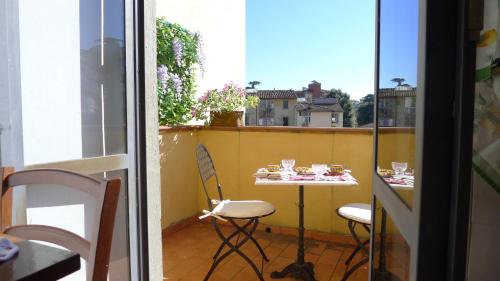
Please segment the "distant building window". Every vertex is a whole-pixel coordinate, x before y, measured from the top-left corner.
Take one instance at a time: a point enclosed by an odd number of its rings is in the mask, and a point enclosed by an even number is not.
[[[332,113],[332,123],[338,123],[337,120],[337,113]]]
[[[416,98],[414,97],[405,97],[405,107],[408,108],[414,108],[416,105]]]
[[[289,118],[287,117],[283,117],[283,126],[289,126]]]
[[[284,100],[283,103],[283,109],[288,109],[289,104],[288,106],[288,100]]]
[[[306,111],[299,111],[299,116],[297,121],[297,125],[304,126],[309,126],[310,122],[310,113]]]

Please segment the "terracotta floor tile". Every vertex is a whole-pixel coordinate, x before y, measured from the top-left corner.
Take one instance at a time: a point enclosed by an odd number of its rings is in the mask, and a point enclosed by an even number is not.
[[[315,273],[315,278],[316,276],[317,281],[329,281],[333,274],[334,268],[334,266],[333,265],[325,264],[316,264],[314,269]]]
[[[297,256],[298,246],[295,244],[289,244],[284,250],[281,254],[280,256],[290,258],[296,258]]]
[[[228,262],[218,267],[211,277],[211,280],[235,280],[232,278],[244,268],[244,265],[239,265],[234,262]]]
[[[195,258],[191,258],[191,259],[183,261],[178,263],[172,268],[170,270],[164,271],[164,276],[165,280],[179,280],[183,277],[185,276],[195,268],[200,265],[204,261]]]
[[[185,281],[198,281],[203,280],[209,270],[211,266],[211,263],[207,262],[201,265],[188,273],[181,278],[180,280]]]
[[[353,279],[355,281],[364,281],[368,280],[369,275],[368,264],[366,264],[366,265],[358,269]]]
[[[273,245],[270,245],[264,249],[264,251],[266,255],[269,259],[271,261],[273,260],[277,257],[282,253],[284,249],[277,247]]]
[[[308,239],[305,243],[305,248],[306,252],[318,255],[321,255],[324,250],[325,250],[327,243],[313,240]]]
[[[247,267],[234,276],[234,280],[243,281],[258,281],[259,279],[256,274],[252,269]],[[266,280],[270,277],[265,275],[264,276],[264,277]]]
[[[310,253],[307,253],[306,251],[305,256],[305,260],[306,262],[310,262],[314,264],[317,263],[318,259],[319,259],[319,255],[314,254]]]
[[[346,269],[346,265],[344,263],[345,259],[346,260],[350,253],[350,251],[343,251],[343,252],[339,261],[336,265],[330,281],[340,281],[344,275]]]
[[[323,264],[335,266],[338,262],[342,254],[342,251],[339,250],[327,249],[321,254],[317,262],[319,264]]]
[[[295,261],[294,259],[280,256],[281,257],[277,257],[264,271],[266,273],[268,273],[264,276],[269,276],[269,274],[275,271],[280,271],[282,270],[288,265]],[[284,279],[279,279],[282,280]]]
[[[196,223],[167,236],[163,241],[164,280],[173,281],[199,281],[203,279],[209,270],[213,262],[212,258],[221,242],[210,224],[204,223]],[[306,260],[315,264],[316,280],[321,281],[340,281],[345,271],[344,262],[352,251],[354,247],[335,243],[306,239],[305,243],[306,249]],[[280,271],[296,260],[297,252],[297,237],[259,231],[254,235],[264,250],[270,261],[264,264],[264,279],[271,281],[270,274],[276,270]],[[257,275],[245,260],[235,253],[231,253],[216,269],[209,280],[214,281],[258,281]],[[252,242],[248,241],[241,250],[248,255],[260,270],[262,259],[260,253]],[[349,280],[355,281],[366,281],[368,274],[368,265],[359,269]],[[221,226],[226,235],[234,230],[231,226]],[[357,255],[352,264],[362,259],[363,255]],[[298,280],[291,277],[280,279],[280,281]],[[230,248],[225,247],[223,253]]]

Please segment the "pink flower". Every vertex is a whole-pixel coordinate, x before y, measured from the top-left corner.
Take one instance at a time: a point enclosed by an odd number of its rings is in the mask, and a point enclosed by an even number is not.
[[[209,92],[206,92],[206,93],[199,97],[198,100],[199,102],[203,102],[207,100],[209,95]]]

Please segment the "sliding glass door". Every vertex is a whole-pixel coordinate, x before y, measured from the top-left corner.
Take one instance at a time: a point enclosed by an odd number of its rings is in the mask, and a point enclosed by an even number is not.
[[[0,166],[14,166],[18,169],[43,168],[61,168],[91,175],[97,178],[108,177],[118,177],[123,181],[115,224],[109,274],[110,280],[138,280],[138,273],[136,144],[135,115],[133,0],[90,0],[86,1],[50,0],[36,1],[0,0],[0,142]],[[40,188],[15,190],[13,223],[45,224],[64,228],[86,237],[93,231],[91,222],[95,208],[92,201],[84,194],[76,192],[61,192],[57,186],[45,186]],[[85,280],[84,265],[82,270],[67,278],[70,280]]]
[[[468,148],[472,123],[472,119],[468,112],[465,95],[472,95],[464,85],[470,85],[474,78],[468,70],[472,65],[470,59],[464,60],[467,54],[466,46],[473,46],[473,42],[464,39],[466,28],[464,22],[467,1],[377,0],[377,40],[375,126],[375,157],[373,181],[371,256],[370,262],[371,280],[401,280],[405,281],[458,280],[453,278],[448,279],[456,269],[452,266],[460,256],[453,252],[459,244],[457,238],[464,235],[455,231],[459,228],[452,223],[464,218],[458,218],[457,214],[466,214],[467,202],[454,201],[459,192],[468,192],[459,188],[469,183],[463,173],[470,173],[467,166],[456,162]]]

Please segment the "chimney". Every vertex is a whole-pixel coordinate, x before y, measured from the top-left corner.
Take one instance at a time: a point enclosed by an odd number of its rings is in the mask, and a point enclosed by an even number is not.
[[[308,85],[308,91],[312,94],[312,98],[320,98],[321,96],[321,83],[318,82],[314,80]]]

